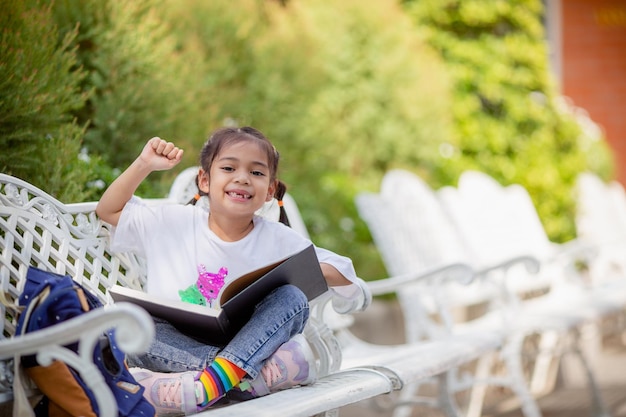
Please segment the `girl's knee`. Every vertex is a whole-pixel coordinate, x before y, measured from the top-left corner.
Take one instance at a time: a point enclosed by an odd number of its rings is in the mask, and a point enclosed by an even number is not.
[[[286,284],[277,288],[273,292],[281,302],[284,302],[294,306],[300,306],[304,308],[308,308],[308,301],[306,295],[299,288],[295,286],[290,284]]]
[[[270,313],[270,315],[283,324],[287,322],[291,322],[295,326],[299,328],[303,327],[309,316],[309,306],[307,297],[298,287],[288,284],[277,288],[264,300],[262,309]]]

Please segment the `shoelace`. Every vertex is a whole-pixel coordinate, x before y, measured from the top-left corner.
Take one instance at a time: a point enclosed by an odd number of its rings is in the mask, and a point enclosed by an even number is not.
[[[180,408],[181,404],[181,381],[178,379],[170,379],[165,381],[160,382],[158,386],[159,407],[176,408]]]
[[[276,359],[272,358],[271,360],[267,361],[265,365],[261,370],[264,379],[269,389],[277,382],[283,378],[283,375],[281,367]]]

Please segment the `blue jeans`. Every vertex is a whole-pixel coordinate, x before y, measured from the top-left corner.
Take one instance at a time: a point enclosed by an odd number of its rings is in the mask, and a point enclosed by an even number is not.
[[[284,343],[297,334],[302,332],[309,316],[309,308],[307,299],[300,289],[291,285],[285,285],[274,290],[257,305],[251,318],[229,343],[223,349],[205,344],[183,334],[165,320],[154,317],[156,333],[155,339],[147,351],[138,355],[128,355],[128,365],[149,369],[156,372],[179,372],[191,370],[202,370],[213,362],[218,355],[228,360],[245,371],[252,378],[256,378],[265,361]]]

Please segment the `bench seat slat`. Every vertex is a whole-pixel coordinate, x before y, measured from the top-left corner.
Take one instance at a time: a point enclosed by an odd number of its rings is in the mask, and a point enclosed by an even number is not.
[[[248,401],[229,405],[225,407],[211,409],[196,415],[200,416],[215,417],[238,416],[273,417],[277,416],[308,417],[330,410],[338,408],[393,391],[394,385],[391,379],[383,373],[373,369],[351,369],[337,372],[321,378],[313,385],[283,391]]]

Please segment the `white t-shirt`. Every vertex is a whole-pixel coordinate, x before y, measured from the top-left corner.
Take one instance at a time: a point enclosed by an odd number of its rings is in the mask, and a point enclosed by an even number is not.
[[[177,300],[185,298],[184,294],[193,288],[201,274],[209,274],[216,282],[222,279],[226,282],[258,268],[283,259],[304,249],[313,243],[290,228],[280,223],[255,216],[254,227],[250,233],[239,241],[227,242],[220,239],[208,227],[208,213],[206,209],[190,205],[168,205],[148,206],[134,196],[125,206],[113,235],[111,246],[112,251],[132,251],[147,260],[147,283],[145,291],[150,294]],[[351,259],[321,248],[315,247],[319,262],[331,264],[352,282],[358,281]]]

